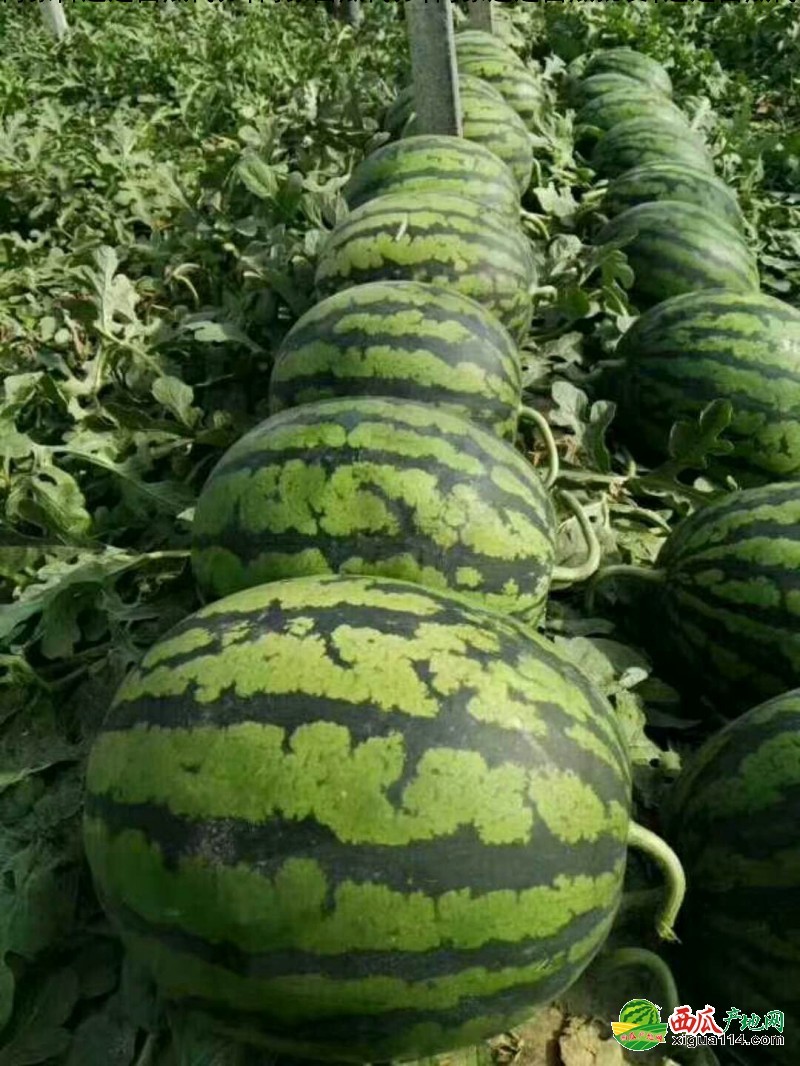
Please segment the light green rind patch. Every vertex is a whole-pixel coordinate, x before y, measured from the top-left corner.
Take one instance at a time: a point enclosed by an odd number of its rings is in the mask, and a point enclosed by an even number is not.
[[[355,744],[347,728],[326,721],[302,725],[291,734],[276,726],[252,723],[184,729],[137,728],[100,735],[93,750],[87,776],[88,790],[127,804],[147,803],[167,806],[171,813],[195,819],[234,818],[261,825],[277,815],[290,820],[312,819],[328,828],[344,843],[377,843],[396,847],[449,834],[470,826],[485,845],[528,841],[534,814],[524,800],[525,771],[510,763],[490,769],[479,752],[442,748],[428,749],[421,758],[395,807],[386,792],[400,781],[407,764],[404,741],[400,733]]]
[[[552,833],[565,843],[574,844],[583,841],[596,841],[602,836],[609,833],[621,841],[627,840],[629,813],[616,801],[605,804],[590,785],[583,781],[572,771],[546,770],[532,775],[528,787],[528,794],[535,803],[537,815],[542,819]]]

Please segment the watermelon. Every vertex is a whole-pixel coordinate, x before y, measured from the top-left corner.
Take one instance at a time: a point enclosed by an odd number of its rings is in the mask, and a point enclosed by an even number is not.
[[[382,280],[409,280],[444,284],[475,300],[495,315],[519,342],[528,331],[532,314],[531,290],[537,278],[531,246],[519,227],[510,225],[507,217],[469,198],[433,193],[424,195],[398,193],[378,197],[358,207],[332,230],[320,251],[315,279],[320,298],[361,283]]]
[[[598,142],[592,154],[591,164],[600,176],[610,178],[621,174],[637,166],[658,162],[667,162],[689,166],[714,174],[713,161],[703,140],[683,123],[655,116],[628,119],[613,126]]]
[[[672,84],[669,75],[662,65],[647,55],[627,47],[618,47],[598,51],[592,54],[582,66],[581,76],[587,79],[596,75],[612,73],[619,74],[642,83],[668,96],[672,96]]]
[[[386,144],[365,158],[355,170],[344,190],[344,196],[350,208],[354,208],[378,196],[393,193],[418,194],[422,197],[430,191],[466,197],[477,200],[494,210],[507,214],[517,223],[520,216],[520,190],[510,169],[492,152],[481,145],[463,138],[434,135],[421,135]]]
[[[403,581],[338,577],[302,579],[259,586],[205,607],[172,630],[125,680],[88,760],[84,839],[98,894],[133,958],[150,972],[165,998],[204,1012],[227,1035],[301,1058],[371,1063],[433,1054],[506,1031],[571,985],[606,940],[621,898],[629,821],[630,774],[624,742],[611,707],[559,650],[521,625]]]
[[[620,1011],[619,1020],[632,1025],[657,1024],[661,1021],[659,1009],[650,1001],[642,999],[633,999],[625,1003]]]
[[[207,595],[220,596],[270,580],[321,573],[379,574],[465,594],[483,606],[510,613],[534,623],[541,617],[553,573],[556,524],[552,505],[537,472],[514,447],[489,432],[435,406],[388,398],[354,397],[309,404],[283,411],[256,426],[225,453],[206,482],[196,507],[193,529],[193,565],[197,582]]]
[[[352,287],[323,300],[306,313],[287,334],[275,358],[270,385],[271,412],[326,398],[361,395],[390,396],[443,406],[505,438],[514,439],[521,396],[521,364],[518,350],[500,323],[477,303],[444,287],[413,282],[387,281]]]
[[[525,192],[530,184],[533,165],[533,150],[530,135],[522,119],[506,102],[497,90],[486,81],[466,75],[460,75],[459,84],[464,138],[482,145],[500,158],[513,173],[521,192]],[[413,88],[409,87],[401,92],[385,117],[385,127],[394,137],[418,135],[413,100]]]
[[[491,84],[520,117],[529,130],[537,130],[541,127],[543,111],[548,98],[542,80],[521,65],[513,65],[503,58],[484,53],[478,49],[463,47],[458,36],[456,42],[458,74],[478,77]]]
[[[525,69],[523,61],[511,46],[507,44],[496,35],[488,31],[464,28],[455,33],[455,45],[458,58],[465,58],[471,60],[484,60],[494,62],[502,62],[514,68]]]
[[[688,872],[690,886],[684,913],[681,986],[688,1001],[709,1002],[764,1016],[777,1009],[784,1014],[785,1032],[794,1033],[800,1026],[800,849],[797,844],[800,821],[800,690],[794,689],[752,709],[717,733],[694,755],[666,800],[664,822]],[[785,1048],[760,1046],[752,1054],[752,1062],[786,1062]]]
[[[636,96],[657,99],[661,101],[668,99],[661,91],[628,76],[615,72],[607,72],[571,82],[568,91],[570,102],[576,109],[609,93],[625,90]]]
[[[652,611],[656,620],[655,638],[669,667],[683,687],[714,699],[728,716],[741,712],[758,700],[768,698],[800,683],[800,481],[773,483],[723,495],[678,524],[667,539],[656,561],[660,580]]]
[[[721,219],[741,232],[744,227],[744,219],[735,194],[725,182],[703,170],[676,163],[651,163],[625,172],[611,182],[603,202],[603,208],[608,215],[615,216],[634,206],[655,201],[676,201],[692,204]]]
[[[639,90],[632,86],[603,94],[583,105],[577,113],[575,121],[579,132],[583,129],[596,129],[602,134],[621,122],[636,118],[654,119],[668,121],[688,127],[688,122],[683,112],[674,104],[663,96],[643,87]]]
[[[743,292],[758,290],[759,280],[756,260],[740,232],[696,205],[669,200],[642,204],[627,210],[609,222],[598,235],[597,243],[625,240],[624,250],[635,276],[632,292],[639,307],[656,304],[668,298],[700,289],[716,287]]]
[[[624,364],[611,383],[619,403],[619,427],[643,459],[667,457],[669,432],[675,420],[696,420],[703,408],[716,398],[728,398],[733,406],[733,420],[725,435],[735,444],[732,455],[716,459],[716,467],[733,475],[742,485],[800,476],[800,311],[765,294],[713,290],[687,294],[666,301],[642,315],[624,335],[616,351]]]

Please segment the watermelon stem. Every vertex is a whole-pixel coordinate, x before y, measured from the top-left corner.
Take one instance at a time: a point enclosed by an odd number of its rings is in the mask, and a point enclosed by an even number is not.
[[[659,987],[666,1008],[671,1014],[680,1003],[676,982],[670,968],[660,956],[651,950],[635,947],[614,949],[600,961],[603,969],[618,969],[639,967],[650,972]]]
[[[670,846],[659,836],[635,821],[630,821],[627,846],[639,849],[653,861],[661,869],[666,881],[667,895],[661,910],[656,919],[656,928],[658,936],[663,940],[672,941],[678,940],[673,928],[684,899],[686,890],[686,878],[680,859]]]
[[[614,564],[602,568],[597,573],[587,591],[586,598],[586,609],[590,612],[594,611],[597,588],[608,579],[619,576],[624,576],[655,584],[663,584],[666,579],[666,571],[656,568],[646,568],[629,564]]]
[[[600,545],[590,521],[583,508],[576,498],[569,492],[562,490],[558,493],[577,519],[586,543],[588,552],[586,560],[581,565],[574,567],[557,566],[553,568],[552,581],[571,583],[587,580],[596,572],[601,560],[601,550]]]
[[[549,470],[543,484],[549,489],[559,477],[560,467],[559,456],[554,437],[547,421],[543,415],[533,407],[522,405],[519,411],[519,418],[524,421],[528,420],[535,424],[541,435],[547,450]]]

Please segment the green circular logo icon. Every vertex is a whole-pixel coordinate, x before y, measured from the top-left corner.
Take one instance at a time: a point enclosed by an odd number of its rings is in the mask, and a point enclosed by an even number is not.
[[[626,1002],[620,1010],[619,1021],[612,1024],[614,1039],[628,1051],[647,1051],[665,1043],[668,1025],[661,1022],[661,1008],[647,999],[634,999]]]

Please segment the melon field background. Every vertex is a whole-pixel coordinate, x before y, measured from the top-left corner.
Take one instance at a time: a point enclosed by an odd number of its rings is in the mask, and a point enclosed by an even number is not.
[[[157,5],[71,6],[72,39],[60,48],[44,35],[37,5],[0,5],[0,507],[0,1062],[5,1066],[241,1066],[256,1056],[220,1044],[178,1016],[168,1023],[144,977],[124,963],[90,887],[80,836],[83,770],[89,745],[125,672],[167,629],[199,606],[189,568],[189,533],[197,493],[223,451],[266,414],[271,356],[292,324],[312,305],[315,256],[326,233],[346,212],[342,191],[354,166],[377,141],[380,118],[409,72],[404,27],[392,4],[370,4],[359,32],[326,16],[323,4],[183,6],[167,20]],[[614,406],[595,396],[594,362],[611,351],[632,318],[625,252],[590,246],[587,235],[599,206],[592,173],[574,150],[572,123],[564,98],[564,65],[587,49],[628,43],[668,67],[677,101],[711,145],[718,175],[738,191],[764,291],[800,308],[800,17],[794,4],[523,4],[508,11],[501,30],[539,62],[560,103],[536,135],[534,186],[525,199],[525,229],[543,250],[533,328],[525,353],[526,400],[546,414],[556,435],[567,485],[595,521],[606,564],[649,562],[702,486],[677,481],[685,467],[725,451],[726,410],[717,408],[701,423],[681,426],[670,460],[653,470],[632,470],[614,435]],[[550,599],[546,629],[612,699],[625,727],[635,765],[637,818],[657,825],[659,798],[689,753],[716,724],[657,676],[631,635],[632,606],[617,623],[590,609],[578,588]],[[562,1003],[540,1012],[526,1028],[446,1062],[578,1066],[624,1061],[606,1026],[627,999],[661,996],[645,970],[608,971],[603,955]],[[649,944],[648,894],[656,882],[632,855],[628,897],[610,945]],[[574,519],[561,528],[560,562],[578,564],[586,552]]]

